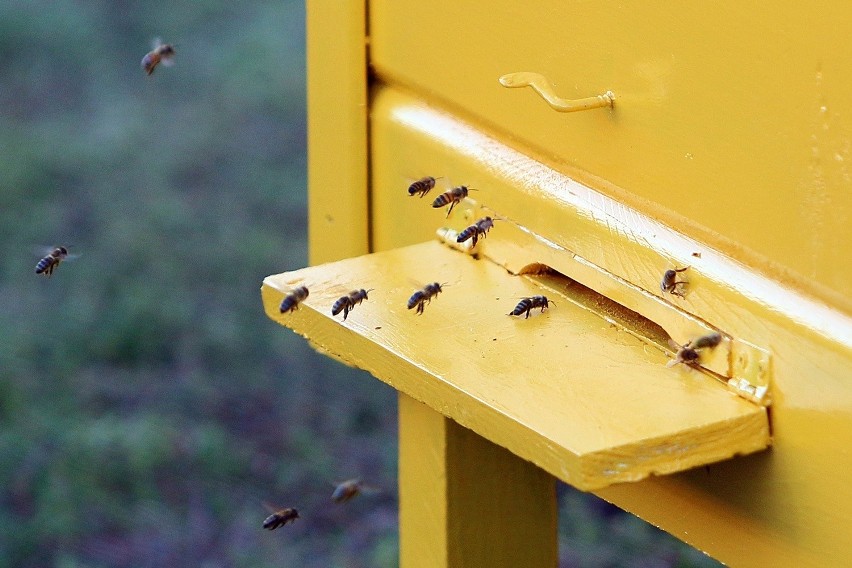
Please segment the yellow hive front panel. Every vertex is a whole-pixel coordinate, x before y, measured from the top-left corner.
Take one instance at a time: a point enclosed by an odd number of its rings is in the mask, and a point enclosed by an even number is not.
[[[551,165],[785,283],[852,313],[852,263],[843,261],[845,247],[852,241],[852,112],[852,75],[846,71],[852,56],[847,23],[852,20],[852,4],[839,0],[813,5],[790,3],[768,7],[759,4],[686,2],[559,2],[536,8],[510,0],[483,3],[446,0],[376,0],[370,7],[371,61],[380,80],[412,89],[431,103],[457,112],[475,125],[540,158]],[[616,107],[567,114],[556,113],[530,89],[506,89],[498,83],[499,76],[516,71],[542,72],[564,98],[581,98],[613,90]]]
[[[848,317],[763,279],[697,241],[702,257],[692,259],[696,273],[691,298],[673,300],[676,306],[732,334],[746,337],[771,352],[773,446],[769,451],[690,472],[613,486],[598,493],[725,562],[739,566],[787,565],[810,566],[843,566],[848,552],[842,543],[852,539],[852,497],[840,472],[852,469],[852,456],[847,448],[852,431],[852,334]],[[469,183],[481,190],[471,197],[482,207],[493,207],[496,214],[529,224],[544,238],[568,248],[561,255],[578,251],[643,286],[653,287],[666,265],[660,251],[683,254],[670,261],[688,260],[692,248],[671,246],[679,237],[666,227],[649,230],[648,220],[599,198],[534,162],[415,98],[384,89],[375,94],[372,127],[374,240],[382,250],[433,237],[438,226],[464,226],[464,210],[446,219],[445,212],[429,207],[428,198],[408,197],[405,189],[406,175],[446,175],[455,183]],[[499,221],[483,245],[486,256],[506,247]],[[629,302],[621,288],[611,287],[600,292],[620,302]],[[578,195],[587,195],[595,207],[577,208],[570,204]],[[628,231],[616,219],[634,219]],[[582,278],[564,262],[567,275]],[[608,211],[610,215],[596,215],[595,210]]]

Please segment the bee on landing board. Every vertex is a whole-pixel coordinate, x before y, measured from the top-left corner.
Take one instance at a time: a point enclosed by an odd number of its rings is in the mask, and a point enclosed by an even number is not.
[[[472,238],[472,247],[476,247],[477,242],[480,237],[484,239],[487,235],[487,232],[493,227],[494,223],[493,219],[489,216],[479,220],[465,229],[458,235],[457,240],[458,243],[462,243]]]
[[[705,349],[711,349],[717,346],[721,342],[722,336],[717,332],[713,332],[688,342],[679,348],[673,360],[667,363],[667,368],[680,363],[691,365],[698,364],[700,357],[700,350]]]
[[[428,176],[420,179],[410,184],[408,190],[409,196],[413,196],[419,194],[420,199],[435,187],[436,181],[438,178]]]
[[[361,304],[361,302],[368,299],[368,293],[374,289],[361,289],[359,290],[354,290],[347,295],[341,297],[333,304],[331,314],[337,316],[342,310],[344,313],[344,322],[348,315],[349,311],[353,310],[355,306]]]
[[[359,479],[351,479],[337,484],[331,496],[332,501],[336,503],[344,503],[360,494],[362,487],[362,481]]]
[[[294,508],[286,508],[274,512],[264,520],[263,525],[262,525],[264,529],[273,530],[281,526],[283,526],[300,518],[298,511]]]
[[[542,314],[547,309],[551,303],[555,305],[555,302],[549,301],[547,297],[542,295],[524,298],[523,298],[512,311],[507,315],[514,316],[518,316],[526,312],[525,319],[529,318],[531,310],[536,308],[540,308]]]
[[[141,66],[147,75],[151,75],[160,63],[166,66],[170,66],[174,63],[172,59],[175,54],[174,47],[170,44],[162,44],[159,40],[155,40],[152,51],[148,52],[143,58],[141,62]]]
[[[47,255],[40,259],[36,265],[35,270],[35,274],[43,274],[50,277],[58,265],[69,256],[67,248],[63,246],[57,246],[50,251]]]
[[[688,281],[677,281],[677,274],[686,270],[690,267],[688,266],[683,268],[677,269],[678,268],[666,270],[660,283],[660,288],[663,293],[667,292],[680,297],[683,298],[685,297],[682,291],[677,287],[688,284]]]
[[[466,186],[458,186],[440,195],[433,201],[432,206],[434,208],[440,208],[450,203],[450,207],[447,214],[448,218],[454,206],[459,203],[468,196],[468,191],[474,191],[474,189]]]
[[[416,307],[416,313],[419,315],[423,313],[426,303],[431,303],[431,299],[439,293],[442,292],[442,285],[437,282],[434,282],[417,291],[409,298],[407,305],[408,310]],[[442,284],[445,286],[448,284]]]
[[[289,294],[285,296],[280,305],[280,313],[291,312],[297,309],[299,304],[309,296],[308,287],[302,286],[291,291]]]

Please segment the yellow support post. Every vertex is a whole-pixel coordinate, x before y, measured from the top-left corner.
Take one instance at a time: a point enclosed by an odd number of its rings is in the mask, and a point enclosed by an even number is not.
[[[364,0],[346,2],[311,0],[307,6],[307,86],[309,245],[310,263],[315,264],[366,253],[369,246],[367,105],[366,5]]]
[[[399,393],[400,507],[400,565],[404,568],[482,567],[557,566],[556,528],[557,516],[554,479],[547,473],[447,418],[420,402]]]

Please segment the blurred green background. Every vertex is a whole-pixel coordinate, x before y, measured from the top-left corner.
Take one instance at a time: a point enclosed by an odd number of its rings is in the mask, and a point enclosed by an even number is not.
[[[306,265],[304,4],[291,1],[124,2],[56,0],[0,3],[0,285],[0,567],[275,566],[332,567],[384,567],[397,565],[395,392],[378,381],[317,355],[300,339],[264,317],[258,289],[264,276]],[[560,486],[561,566],[717,566],[715,562],[637,519],[594,498]],[[340,507],[329,502],[333,481],[360,476],[383,490]],[[156,36],[176,45],[176,65],[146,77],[138,64]],[[34,275],[37,247],[65,244],[80,258],[62,264],[50,280]],[[304,518],[273,533],[260,529],[266,503],[299,508]]]

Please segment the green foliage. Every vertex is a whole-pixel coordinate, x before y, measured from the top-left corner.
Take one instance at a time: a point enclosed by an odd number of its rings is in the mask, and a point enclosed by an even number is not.
[[[263,277],[306,264],[304,6],[296,1],[121,2],[56,0],[0,3],[0,234],[6,254],[0,255],[0,511],[0,566],[78,568],[157,566],[217,566],[388,567],[397,565],[395,399],[394,390],[318,355],[264,316],[258,291]],[[590,534],[569,530],[571,551],[589,541],[598,555],[604,530],[624,532],[625,546],[640,558],[651,558],[657,545],[642,526],[609,526],[590,511],[583,512]],[[341,507],[330,503],[331,482],[359,475],[384,490]],[[34,247],[66,244],[81,257],[62,264],[51,279],[36,277]],[[146,77],[138,65],[155,35],[176,45],[176,65]],[[260,529],[265,503],[301,508],[304,519],[272,533]]]
[[[264,317],[258,293],[262,277],[306,264],[304,6],[297,2],[114,3],[61,1],[0,4],[0,233],[7,253],[0,257],[0,479],[0,566],[276,566],[287,560],[306,566],[331,566],[333,559],[382,557],[396,525],[375,524],[357,541],[343,533],[334,554],[325,541],[340,532],[340,520],[329,514],[309,515],[291,530],[261,531],[265,502],[323,511],[333,479],[361,474],[390,489],[394,483],[394,439],[393,391],[319,356]],[[34,247],[66,244],[81,257],[62,264],[50,280],[36,277]],[[156,35],[176,44],[176,65],[146,77],[138,64]],[[390,518],[396,517],[392,490],[371,504]],[[374,416],[368,439],[345,417]]]

